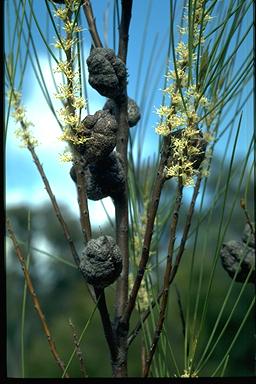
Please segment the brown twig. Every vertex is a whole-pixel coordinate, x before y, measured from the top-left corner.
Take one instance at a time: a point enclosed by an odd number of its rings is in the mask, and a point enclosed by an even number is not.
[[[64,236],[66,239],[68,243],[76,265],[79,267],[80,261],[79,257],[72,239],[65,221],[61,213],[60,209],[58,205],[55,197],[50,186],[50,185],[43,168],[35,151],[33,146],[29,145],[27,147],[31,154],[35,164],[38,170],[44,184],[47,192],[49,196],[54,210],[56,214],[56,216],[63,230]]]
[[[168,248],[168,252],[165,272],[164,276],[163,293],[161,300],[160,307],[160,312],[153,339],[146,361],[143,377],[147,377],[149,372],[150,366],[160,337],[164,322],[166,309],[168,301],[169,287],[169,281],[173,263],[173,258],[174,246],[178,221],[182,198],[183,187],[181,178],[179,178],[178,183],[174,210],[170,230],[170,238]]]
[[[116,341],[118,348],[118,352],[117,361],[112,365],[113,369],[113,375],[116,377],[123,377],[127,376],[127,347],[128,323],[123,323],[121,319],[125,311],[128,298],[128,282],[129,264],[128,223],[128,185],[127,181],[128,171],[127,150],[128,146],[128,135],[129,129],[127,113],[127,84],[125,79],[123,86],[123,95],[116,102],[116,117],[118,125],[117,142],[116,148],[119,153],[123,163],[125,174],[125,190],[123,194],[120,198],[115,200],[116,232],[116,240],[121,250],[123,263],[122,273],[116,284],[116,299],[115,303],[116,309]],[[131,17],[132,4],[132,0],[122,1],[122,10],[121,23],[119,31],[119,52],[118,54],[122,61],[126,64],[128,44],[128,36]]]
[[[196,201],[199,191],[201,183],[201,175],[199,174],[197,178],[192,197],[191,202],[187,216],[187,217],[182,237],[179,247],[179,249],[175,259],[175,263],[170,276],[170,285],[172,282],[177,272],[179,264],[180,264],[181,258],[184,252],[185,246],[188,236],[191,224],[194,211],[194,209]]]
[[[136,300],[137,295],[144,275],[146,265],[148,261],[151,241],[153,233],[154,223],[160,199],[162,189],[165,181],[164,174],[164,170],[168,157],[169,150],[171,143],[171,139],[170,135],[163,138],[163,143],[160,160],[158,168],[156,180],[153,189],[151,202],[150,202],[147,215],[147,221],[143,244],[142,252],[137,274],[134,284],[132,288],[127,307],[123,320],[128,323],[132,312],[134,308]],[[176,110],[175,106],[171,102],[170,108],[173,108],[174,112]],[[141,321],[135,328],[136,329],[141,327]],[[175,93],[178,89],[178,85],[176,82],[175,89]],[[146,318],[147,318],[150,312],[145,312]],[[137,335],[138,331],[135,331],[135,335]],[[162,295],[162,293],[160,297],[157,301],[158,302]],[[170,133],[172,129],[170,125]]]
[[[253,225],[248,212],[246,206],[245,201],[242,197],[242,199],[240,199],[240,205],[244,212],[246,219],[247,222],[250,227],[252,234],[255,234],[255,229]]]
[[[81,227],[84,237],[86,244],[91,238],[91,227],[87,200],[86,185],[86,179],[84,173],[84,164],[81,154],[77,153],[76,148],[72,145],[72,149],[77,159],[75,161],[75,167],[77,183],[76,184],[77,188],[79,211],[80,209],[80,219]],[[75,108],[73,105],[74,98],[73,94],[74,86],[73,78],[67,77],[67,81],[68,87],[71,95],[67,99],[67,105],[69,112],[71,116],[75,116]],[[65,52],[68,65],[70,72],[74,71],[73,65],[74,66],[71,47],[67,49],[66,48]],[[68,41],[72,40],[72,31],[68,30],[66,34],[66,40]],[[70,23],[72,20],[72,12],[69,8],[67,17]],[[74,135],[77,135],[72,126],[70,128],[73,132]]]
[[[119,29],[119,42],[118,55],[123,62],[126,63],[129,35],[129,29],[132,11],[132,8],[133,0],[122,0],[122,10],[121,21]]]
[[[22,253],[18,243],[10,221],[7,217],[7,228],[9,236],[13,243],[15,250],[16,255],[21,265],[27,285],[30,294],[36,311],[38,315],[40,320],[50,348],[52,354],[58,365],[63,373],[65,370],[65,366],[58,353],[54,342],[48,326],[38,298],[35,291],[33,284]],[[65,377],[69,379],[69,376],[66,372]]]
[[[88,205],[86,186],[86,178],[85,176],[83,162],[81,158],[77,163],[75,168],[76,172],[76,176],[77,184],[76,182],[78,198],[78,202],[80,213],[80,220],[82,231],[84,236],[85,242],[86,243],[90,240],[92,236],[90,220]]]
[[[84,360],[82,352],[80,348],[80,344],[78,339],[77,336],[75,328],[70,318],[69,320],[69,324],[71,328],[73,331],[73,337],[76,353],[77,356],[79,361],[80,366],[80,370],[84,378],[89,376],[87,375],[84,363]]]
[[[128,208],[127,191],[124,198],[123,196],[119,201],[115,200],[115,207],[116,229],[116,239],[117,243],[121,250],[122,254],[122,262],[123,266],[122,269],[122,273],[117,282],[116,289],[116,299],[115,304],[116,314],[116,318],[120,318],[124,312],[127,303],[128,291],[128,285],[129,263],[128,240]]]
[[[147,262],[148,262],[149,255],[155,220],[159,204],[161,193],[165,180],[164,173],[164,169],[168,160],[169,150],[171,143],[171,136],[169,135],[163,138],[163,144],[161,150],[161,154],[157,172],[157,174],[152,193],[152,197],[148,207],[147,216],[147,221],[145,231],[141,256],[137,274],[130,295],[128,303],[123,319],[124,322],[128,323],[136,302],[136,298],[143,278]],[[170,108],[173,108],[175,112],[175,105],[171,104]],[[177,83],[175,89],[178,89]],[[172,127],[170,125],[170,133]]]
[[[123,315],[127,302],[128,296],[128,278],[129,268],[128,235],[128,189],[127,185],[128,165],[127,157],[128,137],[129,128],[127,114],[127,85],[125,81],[123,85],[123,97],[116,103],[117,111],[116,117],[118,124],[117,144],[116,148],[122,158],[126,176],[125,192],[119,200],[115,201],[116,221],[116,239],[122,253],[123,259],[123,267],[122,274],[117,283],[116,294],[116,317],[119,318]],[[121,22],[119,30],[119,48],[118,55],[125,64],[126,63],[128,44],[128,36],[131,17],[132,4],[132,0],[122,1],[122,9]]]
[[[201,177],[199,174],[195,185],[194,190],[186,220],[182,237],[178,250],[177,256],[176,257],[174,266],[171,272],[170,277],[169,283],[170,285],[173,281],[177,272],[184,250],[185,244],[187,240],[194,210],[196,200],[199,192],[201,181]],[[149,308],[138,322],[128,338],[128,344],[129,346],[138,334],[143,324],[151,313],[151,309]],[[163,294],[163,288],[159,293],[156,301],[151,304],[152,308],[159,302]]]
[[[152,193],[152,198],[148,208],[147,219],[143,243],[143,247],[137,274],[130,294],[128,304],[124,315],[123,322],[129,322],[130,317],[136,303],[136,299],[145,270],[148,261],[151,241],[153,233],[154,224],[157,211],[160,199],[162,188],[164,184],[165,180],[163,173],[164,173],[164,169],[168,157],[168,153],[170,138],[166,137],[164,139],[160,162],[159,163],[157,175],[154,185]]]
[[[145,344],[143,339],[142,338],[141,349],[141,370],[142,376],[144,371],[145,370],[146,362],[146,349]]]
[[[103,47],[97,29],[95,21],[95,19],[91,5],[91,4],[90,0],[84,0],[83,3],[83,7],[86,18],[91,36],[95,47]]]
[[[111,356],[112,364],[113,365],[116,363],[117,359],[117,347],[115,337],[110,319],[106,302],[105,296],[104,289],[102,289],[94,288],[97,301],[98,301],[98,307],[100,314],[104,330],[105,337],[107,341],[109,348]]]

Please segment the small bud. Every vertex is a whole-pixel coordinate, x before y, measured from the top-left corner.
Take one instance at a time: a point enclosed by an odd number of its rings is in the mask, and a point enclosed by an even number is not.
[[[246,208],[245,201],[242,197],[240,200],[240,205],[242,209],[245,209]]]
[[[122,258],[120,249],[111,236],[100,236],[99,238],[90,240],[87,244],[83,252],[81,257],[80,268],[87,282],[97,288],[104,288],[113,283],[119,276],[122,270]]]
[[[124,87],[126,83],[126,78],[127,74],[125,65],[121,59],[117,57],[112,49],[104,48],[93,48],[90,53],[89,57],[87,58],[87,62],[89,74],[89,81],[90,85],[94,88],[103,96],[115,99],[123,95]]]
[[[99,160],[107,156],[111,153],[116,145],[117,122],[113,116],[107,111],[97,111],[94,115],[90,115],[86,116],[82,123],[84,127],[84,131],[80,135],[88,139],[82,144],[77,146],[77,150],[83,155],[86,162],[91,163]]]
[[[140,119],[141,116],[139,107],[138,106],[134,100],[128,97],[128,121],[129,127],[131,127],[135,126]],[[103,108],[103,110],[108,110],[111,115],[115,116],[116,114],[116,105],[114,100],[110,99],[108,99],[105,104]]]
[[[245,281],[250,270],[253,268],[253,271],[249,279],[249,282],[255,283],[255,253],[252,248],[247,246],[243,243],[239,241],[233,241],[233,240],[223,244],[220,254],[221,256],[221,261],[224,268],[232,279],[235,274],[239,267],[239,269],[235,280],[238,282],[243,282]],[[243,260],[241,263],[240,268],[239,265],[242,258]]]

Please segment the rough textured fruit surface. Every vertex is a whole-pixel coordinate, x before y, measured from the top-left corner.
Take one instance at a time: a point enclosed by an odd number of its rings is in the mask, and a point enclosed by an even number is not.
[[[239,282],[244,282],[251,268],[253,268],[253,271],[250,277],[249,282],[255,282],[255,252],[253,248],[246,246],[243,242],[230,240],[230,242],[224,243],[220,252],[222,265],[229,275],[233,278],[233,277],[238,269],[238,273],[235,280]],[[238,265],[242,259],[240,266]]]
[[[114,199],[116,199],[122,195],[125,189],[125,174],[123,164],[121,158],[117,152],[113,152],[103,160],[89,166],[88,187],[87,193],[89,198],[93,200],[98,200],[95,195],[95,189],[100,189],[103,197],[111,196]]]
[[[90,200],[99,200],[109,196],[115,199],[121,197],[125,189],[125,174],[123,164],[121,158],[117,152],[112,152],[111,154],[102,160],[94,164],[89,165],[85,169],[86,182],[87,196]],[[70,171],[70,175],[74,182],[76,182],[76,175],[74,166],[73,165]]]
[[[127,110],[128,114],[128,121],[129,127],[132,127],[136,125],[140,119],[141,115],[140,113],[140,109],[137,104],[134,100],[128,97],[128,106]],[[110,99],[108,99],[105,104],[103,108],[103,110],[108,110],[114,117],[116,114],[116,105],[114,100]]]
[[[117,245],[114,240],[111,236],[100,236],[99,238],[90,240],[87,244],[83,252],[81,257],[80,268],[87,282],[95,287],[100,288],[104,288],[113,283],[117,279],[120,274],[122,270],[122,258],[120,249]]]
[[[126,78],[127,74],[125,65],[121,59],[117,57],[112,49],[104,48],[92,48],[89,56],[87,59],[87,63],[89,74],[89,82],[91,86],[95,89],[103,96],[111,98],[118,98],[123,94],[124,90],[124,86],[126,83]]]
[[[99,110],[93,115],[87,115],[82,123],[84,127],[84,131],[82,132],[81,136],[88,139],[82,144],[77,146],[77,150],[83,155],[86,163],[90,163],[95,162],[109,155],[113,150],[116,145],[117,122],[113,116],[107,111],[103,111]]]

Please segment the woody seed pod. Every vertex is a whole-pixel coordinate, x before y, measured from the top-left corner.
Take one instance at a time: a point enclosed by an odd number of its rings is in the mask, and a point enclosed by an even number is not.
[[[221,256],[221,261],[224,268],[232,279],[238,269],[237,277],[234,279],[238,282],[244,282],[246,279],[249,272],[251,268],[253,268],[253,272],[249,278],[249,282],[255,282],[255,259],[254,250],[250,247],[246,246],[243,242],[230,240],[232,241],[223,244],[220,254]],[[243,260],[240,265],[240,268],[239,265],[242,258]]]
[[[125,65],[121,59],[117,57],[112,49],[104,48],[92,48],[89,57],[87,58],[87,62],[89,74],[89,82],[91,86],[95,89],[103,96],[115,99],[120,97],[124,91],[124,87],[126,83],[126,69]]]
[[[127,109],[128,115],[128,121],[129,127],[132,127],[136,125],[140,119],[141,116],[139,107],[138,106],[134,100],[128,97],[128,111]],[[110,99],[108,99],[105,104],[103,108],[103,110],[108,110],[110,114],[115,116],[116,114],[116,105],[114,100]]]
[[[99,200],[109,196],[115,199],[122,195],[125,189],[125,175],[123,165],[120,156],[117,152],[112,152],[111,154],[102,160],[90,165],[85,168],[87,196],[90,200]],[[76,182],[76,175],[74,166],[73,165],[70,171],[70,175],[74,182]]]
[[[79,144],[76,148],[84,157],[86,163],[91,163],[99,160],[105,157],[112,152],[116,144],[117,123],[114,117],[107,111],[103,111],[99,110],[93,115],[87,115],[83,121],[84,130],[81,134],[82,138],[87,138],[84,144]]]
[[[83,252],[81,257],[80,268],[87,282],[92,285],[96,288],[104,288],[113,283],[119,276],[122,270],[122,258],[120,249],[111,236],[101,236],[96,239],[91,239],[87,244]]]

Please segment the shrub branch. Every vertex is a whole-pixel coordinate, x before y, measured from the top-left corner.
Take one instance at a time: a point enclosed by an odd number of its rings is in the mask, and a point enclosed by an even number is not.
[[[104,289],[94,288],[97,301],[98,301],[98,307],[100,314],[104,330],[105,337],[107,341],[109,348],[111,356],[112,365],[116,363],[117,357],[117,350],[115,338],[113,331],[112,325],[110,319],[106,302],[105,296]]]
[[[19,261],[24,274],[24,277],[26,281],[28,289],[30,294],[36,311],[40,320],[50,348],[52,354],[58,365],[63,373],[65,370],[65,366],[58,353],[50,331],[44,314],[39,300],[36,294],[29,272],[26,265],[24,257],[18,243],[10,221],[7,217],[7,230],[10,237],[13,243],[16,255]],[[64,377],[69,378],[69,376],[66,372]]]
[[[95,47],[103,47],[103,46],[98,33],[95,21],[95,18],[93,13],[93,9],[92,9],[90,0],[84,0],[83,4],[83,8],[86,18],[91,36]]]
[[[119,29],[119,42],[118,55],[124,63],[125,62],[126,62],[128,46],[129,34],[129,29],[132,12],[132,8],[133,0],[122,0],[122,10],[121,21]]]
[[[162,330],[165,317],[166,310],[168,302],[169,288],[169,282],[173,264],[173,260],[174,246],[178,221],[182,198],[183,187],[181,178],[179,178],[178,182],[176,198],[175,205],[170,231],[170,238],[168,248],[168,252],[165,272],[164,277],[163,294],[161,299],[160,308],[160,312],[159,317],[154,334],[152,343],[147,357],[143,375],[145,377],[147,377],[149,372],[150,366],[159,341]]]
[[[35,164],[38,170],[44,184],[47,192],[49,196],[54,210],[57,218],[63,230],[64,235],[68,243],[76,265],[79,267],[80,261],[79,257],[72,239],[65,221],[62,215],[59,207],[55,197],[50,186],[50,185],[43,168],[35,151],[33,146],[29,145],[27,147],[31,154]]]
[[[163,146],[155,183],[154,183],[151,202],[150,202],[147,215],[147,220],[144,237],[142,251],[137,274],[132,290],[130,294],[128,304],[124,316],[124,322],[129,322],[130,317],[135,306],[136,299],[145,270],[148,261],[150,249],[151,240],[152,238],[155,219],[160,199],[162,188],[164,184],[165,180],[163,174],[168,155],[168,150],[170,141],[170,137],[164,137]]]
[[[175,260],[175,263],[172,270],[170,274],[169,285],[171,285],[174,279],[178,269],[182,256],[184,252],[186,241],[187,241],[193,215],[194,211],[195,203],[198,195],[201,182],[201,176],[199,175],[196,182],[194,189],[193,195],[191,201],[184,228],[182,237]],[[144,323],[157,303],[159,303],[162,296],[164,292],[163,287],[159,293],[156,300],[151,305],[149,309],[144,313],[142,317],[138,322],[131,333],[128,339],[128,344],[129,346],[139,333],[143,323]]]

